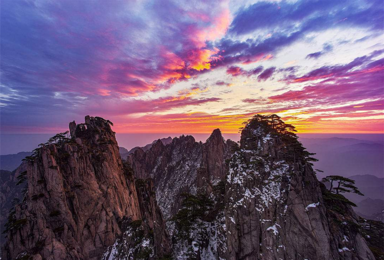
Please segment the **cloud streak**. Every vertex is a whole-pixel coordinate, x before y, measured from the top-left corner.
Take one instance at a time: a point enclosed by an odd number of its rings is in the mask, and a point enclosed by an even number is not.
[[[382,94],[383,54],[380,36],[383,30],[384,8],[380,0],[348,1],[312,1],[306,0],[273,2],[261,1],[248,5],[239,2],[213,0],[180,3],[176,1],[116,1],[106,4],[99,0],[90,2],[73,1],[23,0],[19,1],[3,0],[0,19],[2,25],[1,50],[0,121],[2,131],[26,131],[40,127],[56,129],[83,114],[96,114],[115,119],[117,127],[122,130],[126,120],[143,120],[143,125],[160,125],[159,120],[177,121],[207,129],[209,120],[222,123],[226,130],[233,132],[238,121],[257,112],[278,112],[299,122],[331,118],[325,112],[332,112],[354,117],[357,112],[369,118],[374,115],[378,105],[372,106],[365,105]],[[330,30],[342,31],[351,30],[360,34],[349,39],[315,44],[319,35],[327,37]],[[339,55],[340,51],[347,57],[337,64],[330,56]],[[348,106],[349,102],[360,103],[371,112]],[[349,108],[344,111],[329,107],[338,105]],[[308,117],[296,114],[306,109]],[[354,54],[351,48],[358,50],[360,54]],[[317,46],[302,48],[305,44]]]

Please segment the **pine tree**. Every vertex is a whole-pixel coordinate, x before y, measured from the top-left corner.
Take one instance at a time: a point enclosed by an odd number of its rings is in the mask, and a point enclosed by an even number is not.
[[[333,192],[337,194],[342,193],[354,193],[359,195],[364,196],[355,185],[355,181],[351,179],[341,176],[335,175],[331,175],[322,179],[323,184],[324,183],[330,183],[329,191]],[[336,185],[333,185],[335,181]]]

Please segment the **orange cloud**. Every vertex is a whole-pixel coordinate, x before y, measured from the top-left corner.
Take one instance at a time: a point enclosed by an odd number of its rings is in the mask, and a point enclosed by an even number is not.
[[[218,53],[219,49],[214,50],[202,49],[195,49],[197,50],[192,50],[188,55],[188,59],[190,63],[190,67],[195,70],[200,71],[206,69],[210,69],[211,67],[211,63],[210,65],[211,60],[211,56]]]
[[[220,128],[223,133],[238,133],[244,122],[257,113],[251,113],[232,115],[215,115],[198,112],[194,113],[159,115],[149,115],[138,118],[130,118],[118,123],[115,122],[115,130],[120,133],[209,133],[216,128]],[[312,121],[309,119],[299,119],[295,117],[286,116],[282,118],[287,122],[294,125],[299,133],[384,133],[383,120],[364,120],[364,125],[359,121],[346,120],[342,121]]]
[[[231,18],[230,12],[228,9],[224,9],[217,17],[213,18],[212,25],[207,28],[199,31],[196,35],[197,41],[201,44],[200,47],[205,47],[205,42],[208,41],[212,41],[220,38],[224,36],[227,31],[230,24]]]

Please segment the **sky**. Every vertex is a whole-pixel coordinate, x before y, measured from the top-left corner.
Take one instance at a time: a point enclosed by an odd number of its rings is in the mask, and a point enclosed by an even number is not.
[[[171,1],[127,0],[101,1],[2,0],[0,18],[1,29],[0,50],[0,133],[54,133],[66,130],[70,121],[84,122],[84,115],[101,116],[113,122],[117,133],[207,133],[218,127],[225,133],[237,133],[243,122],[257,113],[267,114],[276,113],[289,123],[295,125],[299,133],[384,133],[384,7],[382,0],[260,1]]]

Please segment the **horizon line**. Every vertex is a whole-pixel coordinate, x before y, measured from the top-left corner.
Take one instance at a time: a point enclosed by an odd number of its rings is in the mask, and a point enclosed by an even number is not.
[[[198,134],[210,134],[214,131],[213,130],[210,132],[189,132],[185,133],[179,132],[114,132],[117,134],[179,134],[183,135]],[[384,132],[295,132],[295,134],[301,134],[299,135],[306,134],[357,134],[373,134],[384,135]],[[0,135],[35,135],[42,134],[46,135],[51,134],[57,134],[57,132],[34,133],[1,133],[0,131]],[[242,134],[239,132],[220,132],[223,134]]]

